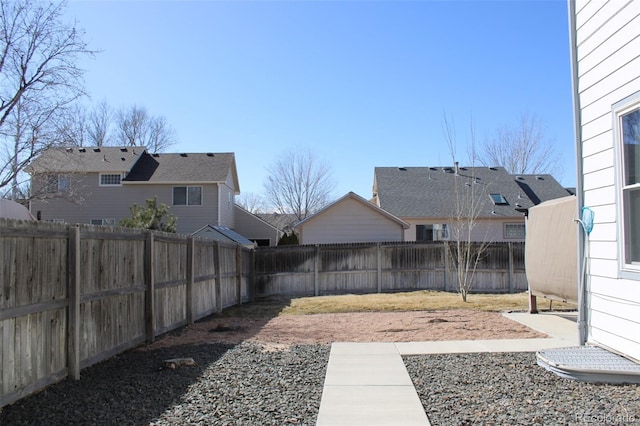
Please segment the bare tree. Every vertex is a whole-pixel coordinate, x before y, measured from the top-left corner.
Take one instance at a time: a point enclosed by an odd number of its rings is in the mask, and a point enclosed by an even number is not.
[[[555,150],[555,141],[546,137],[544,133],[544,127],[540,120],[534,115],[522,113],[518,124],[514,126],[505,126],[496,130],[492,136],[484,142],[481,162],[487,166],[502,166],[511,174],[531,174],[557,172],[559,163],[558,156]]]
[[[302,149],[290,150],[282,155],[267,169],[268,175],[265,185],[266,195],[268,200],[278,212],[295,214],[300,221],[325,206],[330,200],[335,184],[332,179],[330,166],[319,158],[314,152],[308,149]]]
[[[471,173],[461,174],[456,159],[456,144],[457,140],[453,123],[445,116],[443,122],[444,135],[450,151],[451,157],[455,165],[452,191],[454,196],[448,232],[450,237],[445,242],[451,271],[455,274],[458,291],[463,301],[467,301],[468,294],[472,290],[478,265],[489,244],[488,235],[481,241],[475,241],[473,235],[479,223],[479,217],[486,202],[490,182],[479,182],[475,174],[475,132],[472,124],[470,128],[468,154],[470,159],[471,167],[467,168]]]
[[[146,146],[151,152],[159,152],[163,151],[175,143],[175,132],[167,123],[165,118],[161,116],[158,117],[150,116],[145,108],[134,105],[129,108],[122,108],[116,113],[115,128],[115,140],[117,145],[136,146]]]
[[[247,192],[248,193],[243,193],[239,196],[235,198],[235,202],[241,207],[253,214],[260,213],[264,213],[266,210],[265,206],[266,204],[264,199],[261,195],[253,193]]]
[[[88,138],[91,145],[100,147],[109,145],[109,136],[113,114],[111,108],[104,99],[96,105],[91,111],[89,115],[87,128]]]
[[[0,0],[0,147],[0,190],[6,191],[6,186],[11,185],[14,189],[7,191],[12,194],[18,193],[24,167],[36,156],[56,141],[52,136],[52,121],[58,119],[60,111],[83,95],[83,70],[75,64],[80,57],[93,54],[82,40],[80,31],[74,26],[64,24],[61,20],[64,3],[46,3],[29,0],[16,1]]]

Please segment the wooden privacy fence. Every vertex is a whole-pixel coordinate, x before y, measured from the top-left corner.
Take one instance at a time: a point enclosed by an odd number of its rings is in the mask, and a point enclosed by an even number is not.
[[[441,242],[429,243],[363,243],[353,244],[259,248],[255,251],[254,272],[255,296],[262,297],[281,295],[294,296],[305,296],[346,293],[363,293],[426,290],[457,291],[457,285],[446,245]],[[479,292],[516,292],[528,290],[524,264],[524,243],[493,243],[486,248],[479,262],[472,291]]]
[[[0,408],[65,377],[79,378],[81,369],[145,342],[153,341],[156,336],[255,297],[385,292],[426,289],[457,291],[447,250],[443,243],[411,244],[403,243],[306,246],[248,249],[211,240],[165,233],[85,225],[70,225],[0,219]],[[478,268],[473,292],[510,292],[527,290],[523,243],[495,243],[486,248]]]
[[[249,299],[252,264],[252,251],[241,247],[208,240],[165,233],[92,226],[16,221],[0,219],[0,408],[67,376],[78,378],[81,369],[145,342],[150,342],[158,335]]]

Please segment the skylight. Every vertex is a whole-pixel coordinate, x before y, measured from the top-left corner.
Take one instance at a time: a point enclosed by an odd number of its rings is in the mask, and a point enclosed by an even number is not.
[[[492,200],[495,205],[504,205],[508,204],[505,198],[502,194],[492,193],[490,196]]]

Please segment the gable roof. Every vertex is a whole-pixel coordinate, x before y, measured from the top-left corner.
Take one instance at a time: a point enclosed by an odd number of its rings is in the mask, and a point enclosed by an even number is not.
[[[337,205],[348,199],[354,200],[356,201],[377,213],[397,223],[403,227],[403,229],[407,229],[411,226],[406,222],[363,198],[353,192],[349,192],[349,193],[332,203],[328,205],[321,210],[297,223],[293,228],[298,228],[320,216]]]
[[[396,216],[404,218],[422,218],[426,217],[441,218],[450,217],[455,212],[455,195],[454,190],[457,178],[459,185],[480,185],[477,195],[481,197],[481,209],[479,217],[521,217],[522,213],[514,209],[519,208],[527,209],[540,202],[569,195],[550,175],[542,175],[545,179],[539,180],[531,175],[523,175],[522,186],[518,184],[515,176],[510,174],[502,167],[460,167],[457,175],[454,167],[376,167],[374,173],[374,190],[380,207]],[[506,204],[493,204],[489,194],[500,194],[505,198]]]
[[[46,150],[29,165],[28,172],[33,173],[123,173],[127,175],[121,182],[136,183],[224,183],[231,172],[236,194],[240,192],[234,153],[171,153],[149,154],[144,147],[74,147],[72,148],[51,148]]]
[[[234,153],[173,153],[151,154],[145,152],[127,176],[122,182],[150,183],[201,182],[225,182],[231,170],[237,192],[239,189]]]
[[[81,173],[100,172],[125,173],[129,171],[145,151],[145,147],[79,147],[61,148],[57,147],[47,149],[39,156],[33,160],[26,170],[30,173]]]

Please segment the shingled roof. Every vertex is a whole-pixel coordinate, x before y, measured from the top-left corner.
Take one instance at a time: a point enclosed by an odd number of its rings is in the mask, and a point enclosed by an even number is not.
[[[30,173],[87,173],[91,172],[106,173],[125,173],[129,171],[145,151],[145,147],[71,147],[69,148],[50,148],[46,150],[32,162],[27,169]]]
[[[181,154],[173,153],[152,154],[144,153],[131,171],[123,181],[128,182],[168,183],[183,182],[225,182],[231,169],[235,175],[235,158],[233,153],[185,153]]]
[[[523,215],[515,209],[528,208],[547,200],[567,196],[568,192],[550,175],[542,175],[540,180],[536,175],[522,175],[519,179],[501,167],[459,167],[457,175],[454,167],[376,167],[374,173],[374,188],[381,208],[401,218],[421,218],[428,217],[439,218],[450,217],[455,211],[455,187],[457,178],[459,185],[479,185],[477,193],[481,198],[482,206],[479,217],[515,217]],[[500,194],[504,198],[505,204],[495,204],[489,194]]]
[[[29,173],[122,173],[126,176],[121,182],[138,183],[206,183],[225,182],[231,171],[237,193],[239,190],[239,185],[235,163],[235,157],[233,153],[171,153],[149,154],[144,147],[75,147],[73,148],[52,148],[45,151],[31,163],[28,169]]]

